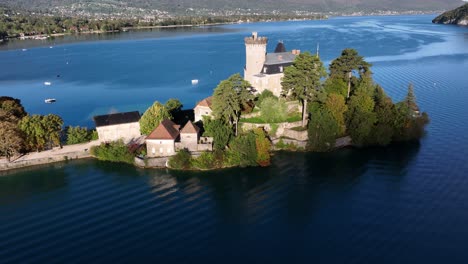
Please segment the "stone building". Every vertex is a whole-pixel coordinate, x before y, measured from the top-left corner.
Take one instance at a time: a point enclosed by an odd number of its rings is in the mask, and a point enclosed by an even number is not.
[[[158,127],[150,133],[146,139],[147,151],[147,157],[162,157],[175,155],[178,150],[186,149],[192,152],[203,151],[212,151],[213,138],[207,137],[200,137],[200,129],[189,120],[181,130],[180,126],[167,119],[162,121]]]
[[[119,113],[104,115],[94,116],[93,118],[100,141],[115,141],[121,139],[123,139],[125,143],[130,141],[141,136],[139,123],[140,115],[138,111],[129,112]]]
[[[300,54],[300,50],[293,50],[290,52],[286,51],[285,45],[281,42],[278,43],[273,53],[267,53],[266,50],[268,41],[268,37],[259,37],[257,32],[253,32],[251,37],[245,37],[246,55],[246,64],[244,70],[244,79],[250,82],[250,83],[259,94],[265,90],[270,90],[275,96],[280,96],[282,89],[281,80],[284,75],[284,69],[292,64],[296,56]]]
[[[211,96],[202,100],[195,106],[194,111],[194,115],[195,117],[194,122],[201,121],[203,120],[203,116],[211,116],[212,114],[212,108],[211,110],[212,102],[212,96]]]
[[[180,126],[171,121],[166,119],[161,122],[156,129],[151,132],[146,138],[147,152],[147,157],[157,157],[170,156],[175,155],[175,141],[179,139],[179,130]]]

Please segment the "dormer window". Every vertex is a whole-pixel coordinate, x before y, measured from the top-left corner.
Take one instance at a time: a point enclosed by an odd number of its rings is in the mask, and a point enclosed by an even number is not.
[[[264,73],[267,73],[267,67],[264,67]]]
[[[282,72],[283,72],[283,66],[279,66],[279,71]]]

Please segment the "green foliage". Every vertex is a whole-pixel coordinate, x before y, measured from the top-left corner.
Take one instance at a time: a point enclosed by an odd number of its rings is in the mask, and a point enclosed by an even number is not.
[[[317,112],[311,117],[308,128],[308,140],[307,149],[309,150],[321,152],[330,150],[334,147],[336,139],[340,134],[340,125],[334,117],[332,112],[325,107],[319,108]]]
[[[85,127],[76,126],[76,127],[69,126],[66,131],[67,135],[67,139],[66,143],[67,145],[78,144],[88,142],[92,140],[94,130],[89,130]]]
[[[302,119],[302,117],[300,113],[289,113],[286,118],[275,123],[294,122],[301,121]],[[265,124],[269,123],[261,116],[257,116],[259,117],[243,118],[239,121],[245,123]],[[274,124],[274,123],[270,123],[270,124]]]
[[[18,124],[19,128],[22,130],[25,135],[26,141],[26,146],[29,150],[34,149],[38,151],[43,150],[47,145],[50,147],[56,146],[60,144],[60,133],[62,129],[63,124],[63,120],[58,116],[53,114],[43,116],[41,115],[34,115],[30,116],[28,115],[22,118]]]
[[[345,113],[348,109],[343,96],[337,94],[331,93],[328,97],[324,105],[325,109],[330,112],[339,128],[338,132],[338,136],[340,136],[344,135],[346,128],[344,116]]]
[[[260,128],[258,128],[254,130],[254,131],[256,143],[257,159],[256,161],[258,165],[262,166],[263,167],[268,166],[271,164],[270,159],[270,155],[271,143],[266,134],[264,130]]]
[[[371,73],[370,69],[371,65],[364,60],[362,56],[360,56],[356,50],[348,48],[342,51],[341,56],[331,62],[330,67],[330,78],[340,78],[348,83],[347,98],[349,98],[352,92],[351,88],[352,76],[353,71],[357,71],[360,77],[361,78],[366,77],[370,77]]]
[[[181,111],[183,107],[183,105],[178,99],[170,98],[165,104],[166,109],[167,109],[172,116],[173,116],[177,113]]]
[[[268,97],[264,99],[263,99],[260,106],[261,116],[264,121],[268,123],[274,123],[283,122],[287,117],[287,106],[284,100],[278,100],[277,98],[273,97]]]
[[[285,143],[281,137],[280,139],[276,145],[274,146],[278,149],[283,150],[294,151],[299,150],[298,146],[295,144],[291,142],[289,143]]]
[[[265,90],[261,93],[260,93],[256,100],[256,105],[259,106],[260,106],[264,99],[269,98],[274,98],[278,99],[278,97],[277,97],[269,90]]]
[[[185,149],[181,150],[175,155],[171,157],[170,158],[168,163],[169,163],[170,168],[177,169],[190,169],[191,167],[191,159],[192,161],[191,155],[189,151]]]
[[[192,159],[192,166],[195,168],[203,170],[212,169],[217,167],[217,161],[214,153],[208,152],[203,152],[199,157],[195,158]]]
[[[307,103],[315,99],[317,95],[317,91],[322,87],[321,78],[326,76],[326,72],[322,62],[318,56],[312,55],[308,52],[305,52],[298,55],[295,59],[292,65],[285,69],[281,84],[282,84],[282,93],[284,96],[288,96],[294,99],[302,102],[303,106],[302,125],[305,126],[305,122]]]
[[[99,137],[98,133],[96,129],[92,129],[94,130],[91,130],[91,140],[98,140],[99,138]]]
[[[269,133],[271,137],[272,136],[276,136],[276,133],[279,127],[279,125],[277,124],[271,123],[273,124],[270,124],[271,129]]]
[[[345,80],[341,78],[337,77],[332,77],[331,75],[324,83],[324,91],[328,94],[335,94],[340,95],[346,98],[347,94],[347,84]]]
[[[247,132],[249,133],[242,134],[236,137],[232,138],[229,144],[229,149],[227,152],[227,163],[231,166],[239,166],[243,167],[250,166],[257,166],[256,138],[254,132]]]
[[[249,90],[249,88],[252,86],[239,75],[241,74],[234,74],[226,80],[221,81],[219,85],[215,88],[212,101],[212,108],[215,119],[221,119],[226,123],[231,125],[235,124],[236,129],[235,130],[237,136],[237,128],[242,108],[242,106],[252,100],[253,100],[253,96]]]
[[[162,121],[166,119],[171,119],[172,117],[170,113],[166,107],[157,101],[145,111],[145,112],[140,119],[139,124],[140,122],[140,130],[142,134],[147,135],[151,133],[161,122]]]
[[[223,150],[228,143],[233,133],[232,128],[223,121],[219,119],[212,119],[209,117],[203,116],[203,125],[205,130],[204,135],[206,136],[213,137],[214,145],[214,149]]]
[[[103,143],[98,146],[93,146],[90,151],[92,155],[99,159],[99,160],[115,162],[122,162],[126,163],[133,164],[134,160],[134,155],[129,151],[128,146],[121,140],[108,143]]]
[[[361,146],[365,145],[369,143],[368,138],[374,126],[377,121],[376,113],[374,112],[374,108],[375,104],[373,99],[369,96],[364,93],[358,92],[352,96],[348,104],[348,110],[346,113],[347,130],[352,138],[354,144]]]

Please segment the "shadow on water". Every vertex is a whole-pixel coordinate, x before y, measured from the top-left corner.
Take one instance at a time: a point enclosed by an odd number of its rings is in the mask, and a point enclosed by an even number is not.
[[[36,194],[40,194],[49,192],[67,187],[67,179],[68,175],[66,167],[66,163],[55,163],[46,165],[20,169],[8,172],[2,172],[0,175],[0,204],[6,204],[13,203]]]

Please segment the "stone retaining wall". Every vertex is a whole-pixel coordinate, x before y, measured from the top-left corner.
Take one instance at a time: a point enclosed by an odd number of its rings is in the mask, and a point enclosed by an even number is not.
[[[92,157],[89,152],[90,151],[78,151],[76,152],[64,153],[63,155],[57,156],[47,157],[35,159],[31,159],[25,160],[15,161],[8,163],[1,163],[0,166],[0,170],[7,170],[20,168],[32,166],[52,163],[56,162],[60,162],[70,160],[76,159],[87,158]]]

